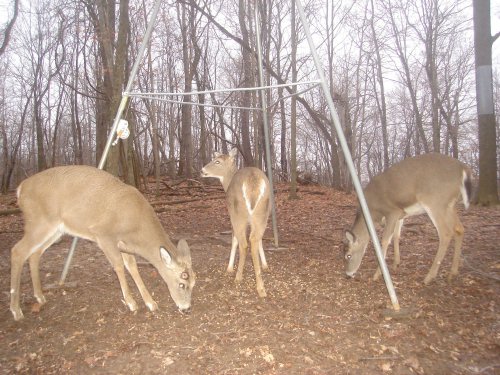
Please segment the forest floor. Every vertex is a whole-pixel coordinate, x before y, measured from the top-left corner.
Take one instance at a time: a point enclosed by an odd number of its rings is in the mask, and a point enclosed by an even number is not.
[[[191,314],[183,315],[177,311],[165,285],[153,267],[141,262],[139,266],[142,277],[159,306],[159,311],[149,312],[143,303],[136,313],[131,313],[124,304],[116,275],[96,244],[80,240],[65,287],[49,287],[57,284],[71,241],[67,236],[42,256],[41,273],[47,304],[39,306],[33,296],[28,267],[23,270],[21,304],[25,317],[21,322],[14,321],[9,310],[10,249],[22,236],[22,218],[19,213],[0,217],[0,373],[61,374],[463,374],[500,374],[500,322],[499,318],[500,284],[500,209],[475,207],[460,213],[465,227],[463,262],[459,276],[450,283],[447,279],[452,252],[450,248],[436,280],[427,287],[422,283],[437,250],[438,236],[429,219],[423,216],[409,219],[401,238],[401,266],[391,274],[404,315],[392,316],[386,313],[391,304],[384,281],[371,281],[377,261],[371,244],[355,279],[345,279],[341,254],[343,230],[351,224],[356,210],[355,196],[318,186],[300,186],[299,200],[289,200],[285,185],[279,185],[276,195],[280,248],[273,251],[271,220],[264,241],[269,268],[263,275],[268,297],[262,299],[257,296],[252,265],[248,256],[243,282],[238,288],[226,270],[230,247],[230,224],[221,188],[196,186],[189,188],[181,184],[163,191],[161,197],[147,194],[172,240],[186,238],[192,251],[193,267],[197,275]],[[0,211],[16,208],[15,194],[0,196]],[[137,303],[143,301],[134,287]],[[388,265],[393,261],[389,248]]]

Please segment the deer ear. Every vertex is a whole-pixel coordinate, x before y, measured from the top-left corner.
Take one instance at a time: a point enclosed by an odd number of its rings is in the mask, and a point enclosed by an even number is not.
[[[184,262],[190,269],[192,265],[191,260],[191,256],[189,247],[187,242],[183,239],[180,239],[178,243],[177,248],[179,256],[180,257],[181,257],[183,262]]]
[[[346,238],[349,243],[351,244],[355,242],[356,242],[356,237],[350,230],[346,230],[345,235]]]
[[[229,153],[229,156],[233,158],[237,155],[238,151],[237,148],[232,148]]]
[[[163,261],[167,266],[167,267],[171,267],[172,265],[172,257],[170,253],[164,247],[160,247],[160,254],[161,258]]]

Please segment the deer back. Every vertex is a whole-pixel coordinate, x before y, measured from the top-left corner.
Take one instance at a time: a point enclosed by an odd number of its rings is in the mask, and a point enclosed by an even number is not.
[[[394,165],[381,174],[373,178],[364,190],[367,202],[374,219],[378,221],[393,210],[405,210],[417,205],[433,205],[440,202],[449,203],[456,199],[460,194],[464,179],[464,174],[470,174],[469,168],[456,159],[438,153],[432,153],[406,159]]]
[[[34,220],[38,218],[51,222],[60,222],[67,233],[94,241],[100,236],[115,237],[123,241],[131,237],[136,238],[131,243],[156,242],[160,243],[169,241],[152,207],[138,190],[131,186],[125,184],[111,174],[90,166],[64,166],[52,168],[37,174],[22,182],[18,189],[18,203],[25,216]]]
[[[270,209],[270,201],[269,197],[270,189],[270,185],[266,175],[260,169],[253,167],[246,167],[237,171],[234,175],[229,185],[227,192],[227,200],[230,211],[235,210],[239,212],[244,212],[248,215],[253,215],[257,213],[264,215],[268,213]]]

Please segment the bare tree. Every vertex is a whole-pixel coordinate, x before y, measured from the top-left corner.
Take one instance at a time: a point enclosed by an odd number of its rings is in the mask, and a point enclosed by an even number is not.
[[[255,163],[251,148],[250,137],[250,120],[249,111],[243,108],[240,115],[241,133],[241,152],[243,156],[245,166],[254,166]],[[250,46],[250,36],[247,23],[250,19],[252,14],[251,7],[251,1],[243,0],[239,0],[238,5],[238,16],[240,29],[242,40],[245,45]],[[249,88],[255,86],[254,73],[255,65],[253,62],[251,49],[243,48],[241,49],[242,57],[242,78],[241,87],[245,87]],[[248,91],[244,91],[241,96],[241,105],[244,107],[251,107],[251,93]]]
[[[201,56],[201,49],[192,45],[197,43],[196,30],[196,8],[179,2],[177,5],[179,21],[182,32],[182,59],[184,70],[184,92],[188,93],[192,91],[192,84]],[[192,177],[193,159],[192,120],[192,106],[190,103],[192,99],[191,95],[184,95],[183,100],[185,104],[182,105],[181,126],[179,167],[178,174],[190,178]]]
[[[436,149],[476,163],[479,152],[474,136],[470,88],[473,81],[471,49],[467,42],[471,24],[465,17],[468,5],[462,0],[443,4],[434,0],[392,0],[327,3],[311,0],[305,4],[320,57],[325,63],[325,73],[359,173],[364,180],[399,159]],[[5,96],[1,117],[2,161],[3,189],[12,175],[31,174],[38,160],[50,165],[62,163],[93,163],[100,158],[128,74],[130,62],[134,60],[148,17],[150,0],[54,0],[41,12],[64,25],[64,39],[56,33],[59,27],[41,29],[42,45],[29,44],[28,22],[36,26],[36,12],[20,12],[14,31],[9,47],[1,57],[5,87],[14,87],[15,97]],[[300,22],[292,17],[290,2],[283,0],[226,2],[217,0],[162,2],[160,17],[137,77],[139,89],[147,91],[174,92],[233,87],[255,87],[257,74],[253,14],[254,6],[260,6],[265,83],[283,83],[317,78],[300,31]],[[112,149],[109,166],[126,175],[139,164],[144,174],[154,171],[158,186],[162,174],[189,176],[193,169],[203,164],[211,151],[227,151],[228,145],[240,147],[244,164],[261,164],[263,158],[261,116],[257,111],[218,107],[224,105],[251,107],[256,105],[256,93],[194,94],[190,99],[217,107],[201,108],[182,102],[131,99],[125,114],[132,128],[134,147],[124,141]],[[285,98],[269,109],[271,148],[279,151],[271,163],[286,180],[298,169],[313,174],[315,180],[344,189],[349,187],[349,179],[322,91],[317,88],[288,99],[297,90],[290,85],[266,93],[268,105]],[[37,74],[38,51],[48,50]],[[20,60],[27,63],[21,68],[8,62]],[[141,153],[139,162],[134,158],[133,149]],[[60,64],[59,74],[50,75]]]
[[[290,151],[290,173],[291,179],[290,183],[289,196],[290,199],[298,199],[297,190],[297,108],[296,85],[292,89],[290,124],[290,144],[291,142]],[[291,76],[292,82],[296,82],[298,74],[297,73],[297,36],[296,5],[295,0],[292,0],[291,15],[291,68],[292,72]]]
[[[373,46],[375,54],[375,67],[377,83],[379,85],[374,85],[375,97],[380,118],[380,122],[382,134],[383,164],[385,170],[389,167],[389,150],[387,124],[387,109],[383,69],[383,64],[381,54],[380,38],[375,27],[375,12],[374,1],[370,0],[371,14],[369,23],[372,34]]]
[[[14,121],[8,121],[6,112],[2,111],[0,122],[0,130],[2,142],[2,155],[3,163],[2,168],[3,170],[0,189],[2,194],[7,193],[11,184],[12,177],[17,163],[22,139],[23,137],[23,131],[27,121],[29,108],[32,104],[31,99],[33,92],[31,89],[29,92],[25,92],[23,96],[25,101],[21,114],[19,117],[17,129],[14,125]],[[5,103],[5,85],[2,94],[3,107]]]
[[[58,22],[59,26],[56,30],[56,34],[51,34],[51,30],[47,30],[45,26],[49,19],[53,18],[57,19],[62,17],[55,14],[51,14],[45,11],[45,4],[42,0],[41,2],[32,3],[35,22],[32,24],[35,26],[30,34],[26,36],[26,42],[31,48],[29,51],[29,60],[31,63],[32,78],[31,85],[33,104],[33,123],[36,133],[37,169],[39,171],[46,169],[49,165],[47,154],[48,142],[52,135],[47,133],[49,132],[46,125],[49,121],[50,113],[44,110],[44,108],[50,100],[52,82],[59,73],[64,59],[64,48],[62,53],[57,49],[61,44],[64,37],[64,21]],[[57,126],[53,135],[57,136]]]
[[[476,79],[477,110],[478,116],[479,144],[479,179],[478,202],[484,205],[498,204],[497,169],[497,160],[496,127],[493,100],[492,69],[492,45],[499,35],[491,36],[490,11],[490,0],[474,1],[473,6]]]
[[[120,101],[125,80],[127,61],[127,49],[130,29],[129,10],[129,0],[120,0],[117,7],[115,0],[100,0],[96,1],[80,0],[84,4],[93,24],[97,39],[99,55],[100,73],[98,77],[97,90],[101,97],[97,106],[97,130],[96,134],[97,148],[97,159],[101,159],[108,136],[109,131]],[[119,148],[112,148],[107,158],[106,169],[114,174],[118,174],[120,154]],[[122,168],[127,169],[126,160],[122,160]],[[131,164],[128,169],[133,170]],[[133,184],[137,182],[128,180]],[[118,26],[116,23],[118,17]]]
[[[385,12],[389,17],[393,43],[393,49],[400,63],[399,73],[406,88],[408,90],[415,119],[415,126],[417,131],[415,133],[416,138],[415,143],[415,154],[420,154],[421,147],[426,154],[430,151],[424,128],[424,123],[422,111],[419,104],[419,89],[418,80],[421,68],[417,66],[412,66],[410,61],[411,49],[409,46],[409,33],[410,25],[407,5],[406,1],[402,2],[394,2],[391,0],[386,0],[385,7]]]

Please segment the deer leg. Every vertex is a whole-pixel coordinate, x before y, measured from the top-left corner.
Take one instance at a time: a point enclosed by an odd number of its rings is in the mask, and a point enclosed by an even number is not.
[[[125,303],[128,307],[130,311],[136,311],[138,307],[136,302],[132,296],[126,280],[123,262],[121,264],[117,264],[113,265],[114,270],[118,277]]]
[[[439,247],[437,253],[435,257],[432,265],[429,271],[424,280],[424,284],[428,284],[436,277],[440,267],[442,260],[443,260],[452,237],[453,232],[452,223],[453,223],[452,218],[447,210],[444,210],[436,212],[430,212],[429,215],[435,226],[438,232],[439,240]]]
[[[263,270],[267,270],[268,268],[267,259],[266,261],[265,253],[263,248],[262,239],[259,242],[259,251],[260,259],[262,263],[262,268]]]
[[[42,305],[46,303],[46,299],[44,295],[42,290],[39,271],[39,267],[40,259],[45,250],[49,247],[61,237],[61,233],[57,230],[42,246],[29,257],[29,263],[31,278],[34,291],[34,295],[38,303]]]
[[[238,242],[237,237],[236,237],[233,232],[232,240],[232,244],[229,262],[227,269],[227,272],[230,273],[234,272],[234,262],[235,258],[236,250],[238,246]]]
[[[242,233],[240,232],[238,236],[239,250],[239,258],[238,269],[236,273],[235,280],[236,284],[242,281],[243,277],[243,272],[247,254],[248,246],[247,240],[245,235],[245,231],[242,231]]]
[[[238,213],[230,212],[230,215],[233,232],[233,235],[237,240],[232,242],[234,247],[235,242],[237,243],[239,250],[239,260],[238,267],[235,278],[235,282],[238,283],[243,279],[243,272],[246,259],[248,245],[246,237],[247,220],[238,220]]]
[[[404,219],[400,219],[396,224],[393,237],[394,258],[393,265],[393,269],[396,270],[400,263],[400,246],[399,248],[401,232],[403,225],[403,223]]]
[[[262,236],[264,231],[259,229],[257,225],[253,225],[250,235],[250,242],[252,259],[256,278],[256,286],[259,297],[266,297],[266,293],[263,282],[261,273],[260,258],[260,248],[262,240]]]
[[[46,299],[43,294],[40,278],[39,271],[39,266],[40,260],[43,250],[39,249],[32,254],[29,258],[29,263],[30,271],[35,298],[37,299],[38,303],[42,305],[46,303]]]
[[[11,252],[11,288],[10,292],[11,296],[10,305],[10,309],[16,322],[24,317],[20,306],[20,287],[22,268],[32,249],[36,248],[36,244],[32,243],[25,235],[13,248]]]
[[[10,309],[15,320],[19,320],[23,318],[23,314],[20,305],[20,285],[23,266],[27,259],[30,258],[30,268],[35,297],[36,297],[39,303],[45,303],[45,298],[42,293],[38,267],[39,263],[39,259],[44,250],[50,246],[60,235],[48,234],[46,228],[36,230],[30,227],[26,227],[24,236],[13,248],[11,252],[11,294]],[[45,238],[42,242],[38,241],[37,238]],[[36,257],[31,260],[32,256]]]
[[[98,240],[98,246],[102,249],[108,260],[111,264],[118,278],[124,299],[125,304],[127,305],[130,311],[136,311],[138,307],[136,302],[132,296],[126,279],[125,273],[125,269],[124,260],[121,254],[123,254],[115,248],[114,244],[110,243],[102,243]]]
[[[391,217],[386,220],[386,224],[383,232],[382,237],[381,245],[384,259],[386,258],[387,250],[392,238],[395,231],[396,224],[398,220],[395,218]],[[381,274],[381,270],[379,265],[373,277],[374,281],[378,280]]]
[[[158,307],[157,303],[155,302],[144,284],[137,267],[137,264],[135,256],[127,253],[122,253],[122,257],[126,268],[132,277],[146,305],[150,311],[155,311]]]
[[[464,228],[455,211],[454,239],[454,252],[452,265],[450,273],[448,279],[451,280],[454,276],[458,275],[458,271],[460,263],[462,244],[464,233]]]

